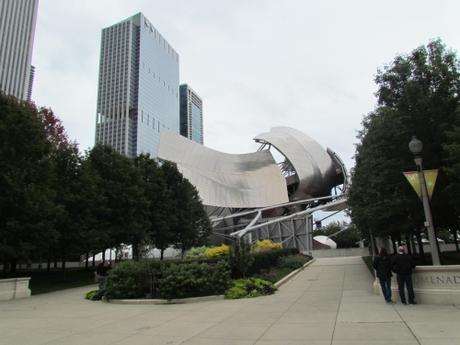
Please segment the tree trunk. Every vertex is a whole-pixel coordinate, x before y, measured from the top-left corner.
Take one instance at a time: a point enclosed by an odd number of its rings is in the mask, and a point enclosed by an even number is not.
[[[160,261],[163,261],[164,257],[164,248],[161,248],[160,251]]]
[[[95,268],[95,254],[93,254],[92,257],[92,267]]]
[[[65,255],[62,259],[62,270],[65,271],[66,265],[66,260]]]
[[[393,253],[397,253],[397,249],[393,233],[391,236],[390,234],[390,237],[393,249]]]
[[[133,260],[135,261],[139,261],[139,243],[136,241],[134,241],[132,245],[132,252]]]
[[[58,263],[58,261],[56,257],[54,260],[54,269],[57,269]]]
[[[16,272],[17,260],[18,259],[13,259],[11,260],[10,273],[14,273]]]
[[[375,237],[373,236],[371,236],[372,244],[373,251],[373,255],[376,256],[378,255],[378,251]]]
[[[410,237],[409,233],[405,233],[406,245],[408,252],[409,255],[412,255],[412,250],[410,241]]]
[[[438,238],[436,228],[434,232],[435,234],[435,241],[437,248],[441,264],[442,264],[442,254],[439,243],[437,239]]]
[[[453,233],[454,241],[456,247],[456,251],[459,252],[460,252],[459,244],[458,242],[457,235],[457,231],[456,229]]]
[[[106,250],[105,247],[102,251],[102,262],[104,265],[105,261],[105,254]]]
[[[88,271],[89,267],[89,262],[88,264],[89,258],[89,252],[86,252],[85,259],[85,271]]]
[[[416,232],[416,236],[419,248],[419,254],[422,261],[423,262],[425,261],[424,250],[422,241],[421,237],[420,232]]]
[[[412,231],[410,234],[410,244],[412,248],[412,251],[414,255],[417,254],[416,244],[415,243],[413,239],[414,235],[414,234]]]
[[[47,273],[49,273],[51,268],[51,261],[49,257],[47,259],[47,270],[46,268]]]

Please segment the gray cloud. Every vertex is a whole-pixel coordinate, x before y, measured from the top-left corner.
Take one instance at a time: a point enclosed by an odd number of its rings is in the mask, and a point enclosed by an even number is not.
[[[197,0],[193,1],[87,0],[40,0],[33,62],[37,68],[33,97],[37,104],[52,107],[64,123],[71,138],[77,140],[83,149],[93,145],[100,36],[101,29],[138,12],[142,11],[180,54],[181,81],[189,83],[203,98],[205,113],[205,142],[208,147],[227,152],[248,152],[257,149],[251,138],[273,126],[285,125],[300,129],[341,155],[348,167],[352,166],[355,137],[363,116],[375,107],[375,87],[373,80],[377,68],[390,61],[397,53],[406,53],[433,38],[441,37],[453,49],[460,46],[457,24],[460,3],[453,1],[342,1],[262,0],[250,1],[223,1]]]

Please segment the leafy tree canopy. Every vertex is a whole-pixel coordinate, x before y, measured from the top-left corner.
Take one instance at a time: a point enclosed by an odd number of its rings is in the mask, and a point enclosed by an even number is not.
[[[454,161],[460,156],[457,139],[460,138],[455,126],[459,123],[459,106],[460,84],[459,63],[455,53],[447,49],[440,40],[435,40],[424,46],[419,47],[407,55],[397,56],[390,64],[379,70],[375,79],[378,88],[377,95],[377,108],[364,118],[363,128],[359,133],[355,156],[356,164],[352,174],[353,181],[350,192],[349,201],[353,221],[363,233],[371,232],[375,235],[385,236],[390,235],[398,236],[404,232],[410,232],[423,226],[423,210],[420,201],[403,176],[402,171],[416,170],[412,155],[408,149],[408,143],[414,134],[424,143],[423,156],[425,169],[441,168],[432,202],[433,214],[435,224],[449,227],[456,226],[459,213],[454,209],[458,202],[458,194],[452,194],[456,169]]]
[[[35,107],[28,103],[19,101],[12,97],[5,96],[0,93],[0,232],[0,254],[5,261],[10,260],[14,261],[19,258],[29,258],[32,254],[46,249],[56,238],[57,234],[54,228],[53,220],[54,206],[53,202],[54,192],[51,184],[52,178],[52,169],[50,157],[51,148]]]

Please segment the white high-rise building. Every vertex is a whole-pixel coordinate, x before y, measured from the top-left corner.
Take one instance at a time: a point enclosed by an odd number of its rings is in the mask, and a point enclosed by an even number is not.
[[[38,7],[38,0],[0,0],[0,90],[8,95],[12,95],[23,100],[30,100],[32,89],[32,84],[34,71],[31,66],[32,53]]]
[[[102,30],[96,124],[95,142],[112,146],[119,152],[133,158],[142,153],[149,153],[153,157],[157,157],[160,133],[162,129],[169,129],[179,133],[179,55],[141,12],[129,18]]]

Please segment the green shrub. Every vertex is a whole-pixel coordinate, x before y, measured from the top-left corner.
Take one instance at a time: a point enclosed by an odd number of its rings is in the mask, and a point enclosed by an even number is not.
[[[298,249],[294,248],[287,248],[285,249],[274,249],[269,251],[257,253],[253,254],[254,258],[253,262],[248,269],[247,275],[251,276],[260,272],[265,269],[269,269],[271,267],[276,266],[280,257],[298,254]]]
[[[223,260],[215,262],[215,260],[209,262],[200,260],[194,261],[168,262],[162,262],[151,260],[144,260],[139,262],[131,261],[122,262],[109,272],[106,294],[104,295],[109,299],[127,299],[151,297],[156,297],[169,299],[221,294],[227,289],[230,281],[230,269],[227,261]]]
[[[275,249],[267,252],[251,254],[247,251],[243,251],[236,263],[229,260],[215,257],[210,259],[200,258],[177,261],[169,261],[145,260],[137,262],[133,261],[125,261],[116,265],[109,273],[105,295],[109,299],[129,299],[150,297],[170,299],[222,294],[227,290],[232,276],[238,278],[244,274],[251,276],[275,266],[278,262],[278,258],[297,253],[297,249]]]
[[[281,268],[285,268],[289,269],[294,270],[301,268],[307,260],[306,258],[304,259],[301,257],[297,255],[291,255],[289,256],[283,257],[279,257],[278,260],[277,267]]]
[[[92,300],[100,300],[100,298],[97,298],[99,290],[92,290],[87,293],[86,292],[85,299]]]
[[[201,258],[205,257],[205,253],[208,247],[204,246],[200,246],[202,247],[194,247],[187,251],[186,256],[185,254],[185,259],[192,259]]]
[[[247,279],[240,279],[232,281],[232,287],[228,289],[225,293],[225,298],[230,299],[247,298],[273,294],[276,290],[276,287],[270,282],[261,279],[255,278],[249,278]]]
[[[227,261],[220,261],[215,264],[201,263],[195,262],[179,264],[172,264],[163,266],[162,273],[162,277],[159,282],[160,288],[160,297],[168,299],[179,298],[204,296],[209,295],[216,295],[223,294],[228,287],[230,282],[230,268]]]
[[[145,297],[148,290],[148,267],[145,262],[125,261],[118,264],[111,270],[110,269],[107,283],[106,296],[108,299],[137,298]]]
[[[254,256],[251,252],[251,245],[243,241],[239,241],[238,243],[234,243],[230,249],[229,258],[229,262],[231,269],[233,279],[234,278],[245,278],[247,272],[254,261]]]

